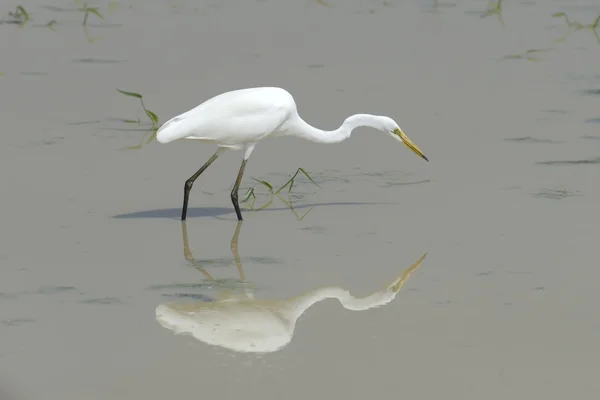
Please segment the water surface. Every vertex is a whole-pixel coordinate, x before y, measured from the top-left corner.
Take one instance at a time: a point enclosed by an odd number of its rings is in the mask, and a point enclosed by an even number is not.
[[[553,13],[566,12],[571,24],[590,25],[600,13],[596,1],[507,2],[487,13],[487,1],[168,1],[96,2],[103,19],[90,14],[85,27],[78,3],[59,1],[28,1],[29,23],[0,25],[0,116],[4,124],[0,163],[3,174],[0,262],[0,394],[8,399],[156,399],[179,397],[274,399],[400,397],[419,399],[591,398],[598,390],[598,241],[600,190],[597,184],[600,42],[590,28],[578,29]],[[242,158],[239,152],[224,153],[194,185],[188,216],[186,247],[179,215],[184,181],[215,151],[211,146],[186,142],[158,146],[149,132],[151,125],[137,99],[121,95],[116,88],[142,93],[145,105],[164,121],[218,93],[235,88],[267,85],[283,86],[295,96],[302,117],[317,126],[333,130],[351,113],[365,112],[392,116],[431,160],[428,164],[385,135],[361,128],[345,143],[327,146],[284,137],[259,143],[247,167],[242,192],[255,185],[257,209],[268,200],[267,192],[252,176],[281,187],[300,166],[310,172],[320,187],[303,178],[261,212],[245,210],[235,257],[230,247],[238,224],[228,196]],[[242,353],[172,332],[156,321],[157,306],[171,302],[206,302],[249,295],[264,301],[292,298],[322,287],[337,286],[360,298],[382,289],[426,252],[428,257],[387,305],[358,312],[344,309],[336,299],[315,303],[298,318],[290,343],[268,354]],[[0,9],[5,18],[13,5]]]

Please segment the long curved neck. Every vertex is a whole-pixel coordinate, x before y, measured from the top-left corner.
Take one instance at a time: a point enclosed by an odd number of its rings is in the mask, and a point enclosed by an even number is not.
[[[381,129],[382,124],[380,116],[368,114],[356,114],[347,118],[338,129],[331,131],[327,131],[316,128],[306,122],[298,116],[290,130],[289,134],[318,143],[338,143],[350,137],[353,130],[359,127],[368,127],[376,129]]]
[[[306,310],[314,304],[323,300],[335,298],[339,300],[343,307],[349,310],[358,311],[365,310],[383,305],[389,303],[397,294],[386,290],[379,291],[362,298],[357,298],[351,295],[348,290],[343,289],[339,287],[324,287],[309,292],[296,298],[290,299],[291,307],[290,311],[293,315],[292,320],[294,321],[300,317]]]

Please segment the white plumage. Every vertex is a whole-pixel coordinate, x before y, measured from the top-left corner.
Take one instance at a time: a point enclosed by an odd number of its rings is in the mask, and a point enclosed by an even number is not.
[[[169,303],[158,305],[155,310],[156,319],[159,324],[177,334],[186,334],[210,345],[223,347],[239,352],[267,353],[282,349],[290,342],[294,334],[296,323],[303,313],[313,305],[325,299],[337,299],[346,310],[361,311],[383,306],[391,302],[411,275],[421,264],[426,256],[425,253],[412,265],[380,290],[361,298],[353,297],[348,290],[338,287],[322,287],[292,298],[281,300],[256,300],[245,296],[233,297],[213,302]]]
[[[245,150],[243,161],[232,191],[231,196],[238,220],[242,220],[238,202],[238,192],[246,163],[258,141],[270,136],[294,136],[319,143],[338,143],[350,137],[353,130],[359,127],[368,127],[385,132],[406,145],[419,156],[428,161],[421,151],[403,132],[395,121],[389,117],[367,114],[356,114],[347,118],[338,129],[331,131],[324,131],[310,125],[299,116],[296,104],[291,94],[284,89],[275,87],[259,87],[231,91],[215,96],[192,109],[172,118],[163,124],[157,131],[156,138],[159,143],[167,143],[181,139],[193,139],[215,144],[218,148],[214,155],[191,177],[185,182],[184,201],[181,220],[186,220],[189,193],[195,180],[225,149]]]
[[[254,143],[275,132],[295,114],[297,115],[294,99],[285,89],[266,87],[231,91],[215,96],[194,108],[171,119],[161,126],[157,133],[157,142],[166,143],[180,139],[195,139],[213,143],[221,147],[240,149],[249,144]]]

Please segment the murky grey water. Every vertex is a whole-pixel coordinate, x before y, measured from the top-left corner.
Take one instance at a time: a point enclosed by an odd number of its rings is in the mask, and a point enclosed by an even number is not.
[[[600,41],[589,26],[600,13],[598,1],[511,1],[484,17],[486,1],[365,1],[100,1],[93,4],[105,19],[89,14],[85,30],[77,2],[22,1],[32,20],[23,25],[0,24],[0,114],[3,124],[0,169],[2,173],[0,315],[0,394],[3,399],[160,399],[166,396],[263,399],[399,397],[418,399],[592,398],[599,390],[598,241],[600,190],[596,180],[600,154]],[[330,130],[356,111],[393,116],[432,161],[428,164],[385,135],[361,129],[343,144],[324,146],[293,139],[272,139],[258,145],[247,167],[243,188],[255,187],[257,209],[268,200],[266,189],[251,178],[264,179],[279,187],[301,166],[311,173],[320,188],[301,177],[261,212],[245,211],[234,251],[229,247],[238,227],[228,194],[241,160],[239,151],[225,154],[195,183],[186,225],[179,221],[183,183],[213,152],[212,146],[186,142],[157,146],[138,100],[118,93],[116,88],[142,93],[145,105],[163,121],[218,93],[236,88],[265,85],[285,86],[296,98],[301,114],[309,122]],[[313,301],[347,293],[382,306],[360,311],[346,310],[337,300]],[[429,254],[396,295],[398,277],[425,253]],[[5,23],[18,2],[0,7]],[[194,335],[175,335],[181,329]]]

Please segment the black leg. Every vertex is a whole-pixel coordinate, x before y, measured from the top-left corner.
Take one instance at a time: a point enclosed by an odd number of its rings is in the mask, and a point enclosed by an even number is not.
[[[247,161],[245,158],[242,162],[238,175],[231,192],[231,199],[237,215],[238,221],[242,221],[243,220],[239,205],[238,198],[238,192],[241,182]]]
[[[207,162],[193,175],[185,182],[184,193],[184,197],[182,213],[181,219],[182,221],[186,219],[188,205],[189,195],[192,188],[194,182],[199,176],[205,170],[214,162],[221,153],[223,149],[219,148]]]

